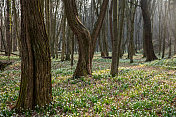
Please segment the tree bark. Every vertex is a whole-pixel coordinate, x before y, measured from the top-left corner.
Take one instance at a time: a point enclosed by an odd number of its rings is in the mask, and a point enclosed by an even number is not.
[[[7,47],[5,51],[5,55],[8,56],[10,56],[10,54],[12,50],[12,43],[10,29],[10,17],[11,13],[9,12],[11,12],[10,8],[11,4],[9,0],[6,0],[7,9],[6,12],[7,10],[6,23],[6,37]]]
[[[111,70],[111,74],[113,77],[117,75],[118,75],[118,66],[117,68],[118,60],[117,62],[118,54],[118,46],[117,48],[118,44],[118,32],[117,34],[118,30],[118,27],[117,29],[118,25],[118,18],[117,20],[118,16],[118,13],[117,8],[118,4],[117,0],[113,0],[113,39],[114,39],[112,43],[113,43],[112,48],[113,46],[112,51],[112,59]]]
[[[18,99],[16,106],[17,111],[21,111],[22,108],[26,110],[27,109],[34,109],[37,105],[40,107],[45,106],[51,102],[52,100],[52,94],[51,73],[51,63],[50,54],[49,41],[45,28],[43,13],[42,14],[40,3],[39,5],[39,0],[21,0],[21,31],[22,29],[21,36],[21,45],[22,49],[21,64],[21,78],[20,91]]]
[[[120,59],[121,43],[123,30],[124,20],[124,16],[125,4],[125,0],[121,1],[119,1],[119,8],[120,6],[119,15],[120,13],[119,19],[117,18],[118,14],[117,7],[118,5],[117,0],[112,0],[114,1],[113,4],[114,5],[113,8],[113,26],[114,24],[113,31],[114,36],[113,45],[112,57],[111,70],[111,74],[113,77],[118,76],[119,58]],[[118,22],[119,20],[119,24],[118,26]]]
[[[67,29],[68,27],[68,32],[66,42],[66,56],[65,60],[70,61],[71,49],[71,30],[68,26]]]
[[[74,44],[75,38],[73,37],[75,37],[73,32],[71,32],[72,37],[71,35],[72,48],[71,46],[72,50],[71,48],[71,67],[73,67],[74,63]]]
[[[17,18],[16,7],[15,0],[13,0],[12,5],[14,18],[13,23],[14,24],[13,31],[13,52],[17,51],[17,45],[18,33],[17,22]]]
[[[113,36],[113,22],[111,21],[113,21],[112,17],[113,11],[113,0],[111,0],[111,2],[109,12],[109,16],[110,28],[110,32],[112,47],[113,45],[113,39],[114,41]]]
[[[141,0],[141,6],[143,18],[144,24],[144,33],[145,31],[144,36],[145,45],[146,55],[146,61],[150,61],[158,59],[157,58],[154,52],[152,40],[152,35],[151,26],[151,22],[149,9],[148,0]]]
[[[66,34],[65,36],[66,32],[66,16],[64,14],[63,18],[64,16],[64,21],[62,25],[63,25],[62,28],[62,48],[61,57],[61,61],[64,61],[65,60],[65,56],[66,44]]]

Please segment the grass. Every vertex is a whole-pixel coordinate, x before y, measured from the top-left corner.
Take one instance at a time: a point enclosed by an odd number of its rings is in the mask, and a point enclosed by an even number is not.
[[[138,117],[145,116],[163,116],[172,117],[176,116],[176,73],[174,69],[170,69],[169,67],[174,67],[175,59],[166,60],[160,60],[148,63],[141,63],[140,55],[136,56],[135,64],[129,64],[129,61],[124,59],[124,58],[120,60],[119,76],[113,78],[110,76],[110,72],[111,60],[107,59],[103,59],[96,55],[93,64],[93,73],[92,77],[87,78],[83,77],[79,79],[72,79],[71,77],[73,73],[76,66],[76,61],[72,69],[70,66],[70,62],[66,61],[65,62],[61,62],[57,60],[52,60],[52,66],[53,102],[45,108],[40,108],[36,107],[35,111],[29,111],[25,112],[20,115],[29,116],[55,116],[53,115],[62,116],[117,116],[121,117],[132,116]],[[6,68],[6,70],[0,72],[0,116],[18,116],[15,112],[9,109],[16,101],[18,96],[20,80],[20,61],[17,61],[10,66]],[[168,66],[163,69],[164,65]]]

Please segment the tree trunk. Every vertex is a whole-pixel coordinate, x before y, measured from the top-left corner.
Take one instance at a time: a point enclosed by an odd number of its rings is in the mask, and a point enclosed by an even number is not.
[[[166,57],[165,56],[165,51],[166,39],[165,41],[166,35],[166,29],[167,31],[166,26],[164,26],[164,30],[163,28],[164,32],[163,40],[162,49],[162,58]],[[166,25],[167,24],[163,24],[165,25]]]
[[[114,39],[112,43],[113,43],[112,54],[112,59],[111,70],[111,74],[113,77],[117,75],[118,75],[118,70],[117,63],[118,61],[117,62],[118,52],[118,32],[117,34],[118,30],[118,27],[117,29],[118,25],[118,22],[117,15],[118,17],[117,13],[118,15],[117,8],[118,4],[117,0],[113,0],[113,39]]]
[[[113,21],[112,17],[113,13],[112,10],[113,12],[113,0],[111,0],[111,2],[109,12],[109,16],[110,28],[110,32],[112,47],[113,45],[113,39],[114,41],[113,36],[113,22],[111,21]]]
[[[66,56],[65,60],[66,60],[70,61],[71,49],[71,30],[68,26],[68,33],[66,41]]]
[[[113,5],[114,5],[113,8],[113,26],[114,24],[113,30],[114,36],[113,40],[114,38],[113,43],[112,57],[111,70],[111,74],[114,78],[114,76],[118,76],[118,70],[120,57],[121,45],[123,31],[124,19],[125,4],[125,0],[121,1],[119,1],[119,12],[120,16],[119,14],[119,19],[117,18],[118,14],[117,8],[118,4],[116,0],[114,0]],[[118,22],[119,20],[119,25],[117,24]]]
[[[21,64],[21,80],[19,97],[16,105],[16,109],[20,112],[22,108],[26,110],[27,109],[34,109],[37,105],[40,107],[45,106],[51,102],[52,100],[52,94],[51,73],[51,61],[50,57],[49,40],[46,33],[43,14],[41,11],[41,7],[39,3],[39,0],[21,0],[21,30],[22,30],[21,35],[21,44],[22,49]]]
[[[119,1],[119,8],[120,6],[119,10],[120,8],[119,12],[120,16],[119,14],[119,19],[117,19],[118,14],[117,7],[118,5],[117,0],[114,0],[113,5],[114,5],[113,8],[113,26],[114,24],[113,31],[114,35],[113,38],[114,36],[113,40],[114,38],[113,43],[112,57],[111,70],[111,74],[114,78],[114,76],[118,76],[119,58],[120,59],[121,43],[123,30],[124,20],[125,3],[125,0],[121,1]],[[119,24],[118,26],[118,22],[119,20]]]
[[[82,24],[78,17],[78,14],[76,5],[75,0],[64,0],[63,2],[65,6],[65,10],[68,22],[70,27],[74,33],[77,37],[79,49],[79,56],[77,66],[75,71],[73,77],[77,77],[86,76],[91,74],[90,55],[90,47],[91,39],[90,34],[86,27]]]
[[[150,61],[158,59],[157,58],[154,52],[152,40],[151,24],[150,14],[149,9],[148,0],[141,0],[141,6],[143,18],[144,24],[144,33],[145,31],[144,36],[145,34],[144,39],[145,43],[146,57],[146,61]]]
[[[62,48],[61,57],[61,61],[64,61],[65,60],[65,56],[66,44],[66,34],[65,36],[66,30],[66,16],[64,14],[64,20],[62,28]]]
[[[91,40],[92,38],[91,42],[91,46],[92,44],[91,49],[91,58],[90,61],[91,59],[91,63],[92,65],[92,61],[94,54],[94,53],[96,46],[97,39],[100,33],[100,29],[101,30],[104,19],[106,12],[108,6],[109,0],[103,0],[102,7],[101,5],[100,13],[98,17],[98,19],[95,24],[95,26],[91,35]]]
[[[5,51],[5,55],[8,56],[10,56],[10,54],[12,50],[12,43],[10,29],[10,18],[11,12],[10,14],[11,10],[11,8],[10,10],[11,6],[10,8],[11,4],[9,0],[6,0],[7,10],[6,23],[6,37],[7,47]]]
[[[168,58],[171,58],[172,50],[172,44],[171,37],[169,37],[169,53]]]
[[[1,47],[2,45],[1,49],[3,50],[3,48],[6,52],[7,48],[7,45],[5,41],[3,33],[2,26],[0,28],[1,40]],[[2,25],[2,21],[1,19],[1,23]]]
[[[60,22],[60,27],[59,25],[58,31],[56,35],[56,39],[55,48],[55,54],[57,60],[58,58],[58,53],[59,43],[60,39],[59,41],[59,36],[61,31],[63,22],[64,20],[64,16],[62,16],[62,18]]]
[[[98,44],[99,50],[101,53],[101,57],[105,56],[102,50],[102,44],[101,37],[101,33],[98,39]],[[98,52],[98,47],[97,50]]]
[[[107,32],[106,28],[107,30],[106,25],[107,25],[105,21],[102,28],[102,35],[103,41],[102,39],[103,45],[103,51],[105,55],[104,57],[108,57],[109,56],[108,49],[108,45],[107,36]]]
[[[72,31],[71,36],[72,34],[71,38],[72,44],[71,57],[71,68],[73,66],[74,62],[74,46],[75,38],[73,37],[75,37]]]
[[[17,35],[18,31],[17,28],[18,30],[17,25],[17,20],[16,7],[15,0],[13,0],[12,4],[13,3],[12,5],[14,17],[13,20],[14,18],[13,22],[14,26],[13,27],[13,52],[17,51],[17,45],[18,33]]]

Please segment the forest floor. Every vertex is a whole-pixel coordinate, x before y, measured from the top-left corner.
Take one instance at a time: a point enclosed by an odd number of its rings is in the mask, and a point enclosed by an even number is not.
[[[73,79],[72,75],[76,66],[76,61],[72,68],[69,61],[60,62],[60,60],[52,59],[52,68],[53,102],[46,108],[38,108],[34,111],[28,111],[21,114],[20,116],[55,116],[53,115],[62,116],[117,116],[122,117],[131,116],[135,116],[139,117],[144,116],[161,116],[176,117],[176,58],[158,60],[151,62],[144,63],[145,59],[142,59],[142,55],[138,54],[134,57],[134,63],[130,64],[128,58],[127,60],[125,55],[120,61],[119,76],[112,78],[110,74],[111,59],[102,59],[98,54],[94,57],[93,68],[93,73],[92,77],[83,77],[79,79]],[[6,68],[4,71],[0,71],[0,116],[18,116],[14,111],[10,110],[11,106],[14,105],[18,97],[20,81],[20,61],[18,57],[12,56],[11,58],[14,63]],[[0,57],[0,60],[6,60],[6,57]]]

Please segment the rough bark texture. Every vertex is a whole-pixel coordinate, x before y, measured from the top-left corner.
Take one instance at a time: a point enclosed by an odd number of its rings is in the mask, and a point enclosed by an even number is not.
[[[117,34],[118,30],[118,27],[117,29],[118,25],[118,20],[117,16],[118,18],[117,5],[118,4],[117,0],[113,0],[113,40],[112,44],[113,42],[112,49],[112,59],[111,70],[111,74],[113,77],[117,75],[118,75],[118,67],[117,66],[118,62],[117,57],[118,59],[118,32]]]
[[[5,41],[3,33],[2,26],[1,27],[0,25],[0,29],[1,39],[1,48],[3,51],[3,48],[6,52],[7,48],[7,45]],[[1,21],[1,25],[2,25],[2,19]]]
[[[5,55],[8,56],[10,56],[10,54],[12,50],[12,42],[11,38],[10,34],[11,36],[10,31],[10,14],[11,10],[10,9],[10,5],[11,5],[9,0],[6,0],[7,7],[6,11],[7,9],[6,23],[6,37],[7,47],[5,51]]]
[[[124,18],[125,5],[125,1],[119,1],[119,6],[120,8],[119,13],[120,15],[118,20],[117,15],[118,17],[117,6],[118,4],[116,0],[114,0],[113,5],[114,5],[113,8],[114,12],[113,10],[113,22],[114,26],[113,29],[114,33],[113,31],[114,35],[113,45],[112,48],[113,46],[112,57],[111,72],[111,74],[113,77],[118,75],[119,59],[120,59],[121,43],[123,37],[122,36],[123,32]],[[117,22],[118,23],[119,20],[119,26],[118,26]]]
[[[44,20],[43,16],[39,2],[39,0],[21,0],[21,13],[22,17],[21,22],[21,45],[22,49],[21,64],[21,77],[20,92],[18,100],[16,105],[16,109],[20,111],[22,109],[20,108],[27,109],[33,109],[37,105],[41,107],[51,102],[52,98],[51,73],[51,62],[50,55],[49,42],[45,28]]]
[[[91,39],[90,34],[86,27],[82,24],[78,17],[78,14],[76,5],[75,0],[63,0],[63,2],[65,6],[65,11],[69,25],[72,30],[77,37],[79,48],[79,57],[77,66],[75,72],[73,76],[76,77],[86,76],[91,74],[90,59],[90,47]]]
[[[148,0],[141,0],[141,6],[143,18],[144,24],[144,33],[145,31],[144,35],[145,33],[144,37],[145,45],[145,49],[143,50],[146,50],[146,61],[150,61],[158,59],[157,58],[154,52],[152,40],[152,35],[151,26],[151,22],[149,9]]]

